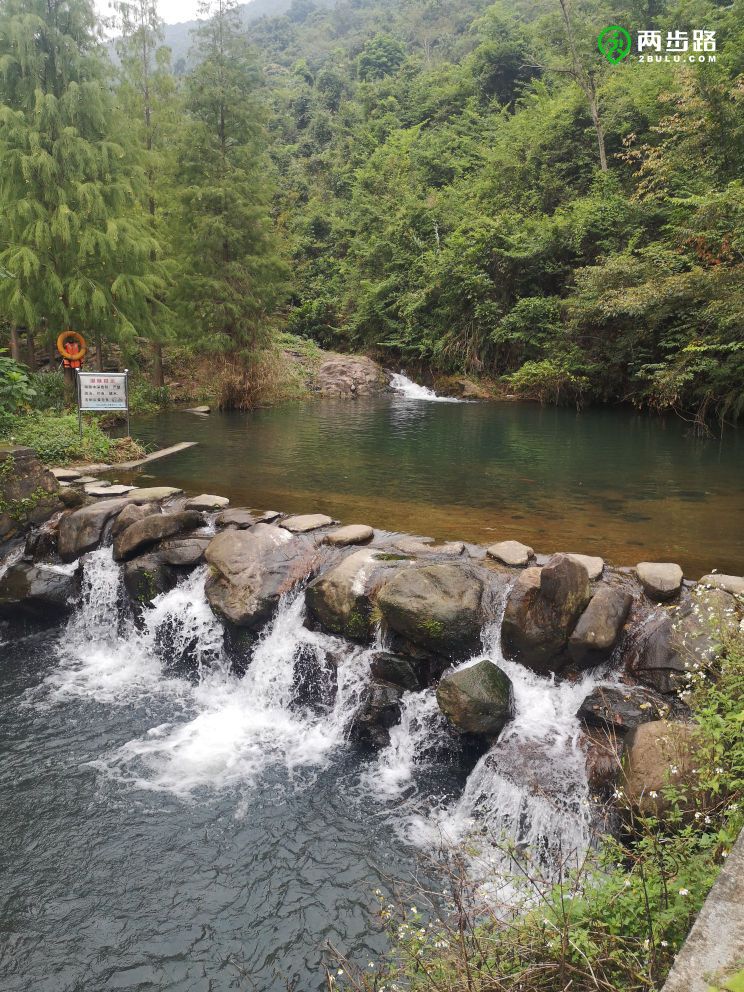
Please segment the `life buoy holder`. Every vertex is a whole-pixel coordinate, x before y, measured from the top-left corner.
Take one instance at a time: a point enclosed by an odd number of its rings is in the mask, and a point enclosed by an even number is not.
[[[69,367],[80,368],[87,352],[87,345],[83,336],[75,331],[68,330],[62,332],[57,339],[56,345],[58,352],[64,360],[64,364]],[[73,349],[69,345],[76,345],[77,347]]]

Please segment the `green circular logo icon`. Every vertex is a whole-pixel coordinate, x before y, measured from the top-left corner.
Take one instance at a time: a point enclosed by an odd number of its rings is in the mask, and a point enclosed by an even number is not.
[[[617,26],[608,26],[599,33],[598,40],[598,50],[613,64],[618,64],[630,53],[632,46],[631,35],[625,28]]]

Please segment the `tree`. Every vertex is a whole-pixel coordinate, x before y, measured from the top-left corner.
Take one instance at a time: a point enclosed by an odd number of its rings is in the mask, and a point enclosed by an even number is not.
[[[186,103],[190,118],[180,145],[180,201],[176,235],[179,242],[182,267],[182,306],[202,344],[249,362],[268,337],[268,320],[281,298],[286,271],[279,257],[270,212],[272,190],[267,178],[270,173],[258,91],[259,77],[256,64],[241,33],[235,0],[212,0],[201,7],[201,14],[209,18],[199,30],[196,55],[198,63],[187,83]]]
[[[158,246],[139,215],[137,182],[141,177],[136,155],[122,143],[122,124],[105,81],[107,67],[98,38],[95,17],[89,0],[5,0],[0,11],[0,158],[3,163],[0,185],[1,234],[0,240],[0,311],[14,326],[23,325],[32,330],[46,325],[50,336],[69,326],[95,338],[100,366],[104,339],[130,339],[150,327],[153,317],[151,302],[162,287],[150,261]]]
[[[170,51],[158,46],[162,36],[162,23],[157,12],[157,0],[119,0],[116,6],[121,33],[116,44],[120,65],[119,101],[127,115],[131,141],[141,151],[145,178],[143,194],[151,231],[162,246],[165,239],[162,205],[171,196],[174,166],[173,156],[178,120],[175,80],[170,69]],[[161,318],[151,323],[153,357],[152,382],[155,387],[163,386],[162,347],[168,336],[169,325],[160,306]],[[153,264],[167,261],[153,252],[151,258]]]

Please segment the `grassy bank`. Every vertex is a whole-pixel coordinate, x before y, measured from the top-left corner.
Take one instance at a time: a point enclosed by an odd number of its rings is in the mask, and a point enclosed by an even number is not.
[[[730,850],[744,824],[744,629],[740,627],[721,634],[722,652],[717,664],[707,670],[692,665],[684,696],[697,726],[693,771],[688,779],[664,790],[664,816],[642,815],[626,801],[620,786],[615,796],[623,827],[586,856],[579,867],[565,868],[558,883],[547,881],[530,852],[506,851],[512,860],[517,897],[499,898],[503,883],[491,877],[493,889],[488,901],[473,883],[464,864],[447,863],[444,891],[435,893],[419,886],[398,889],[398,899],[381,901],[380,917],[390,936],[391,952],[381,961],[370,961],[366,969],[353,968],[343,959],[328,974],[328,988],[372,992],[565,992],[649,992],[660,988]]]

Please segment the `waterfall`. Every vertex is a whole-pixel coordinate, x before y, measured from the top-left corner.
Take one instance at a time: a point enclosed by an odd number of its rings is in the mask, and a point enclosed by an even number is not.
[[[432,389],[416,383],[402,373],[396,373],[391,375],[390,387],[405,398],[411,400],[420,400],[433,402],[454,403],[462,403],[467,401],[453,397],[444,397],[437,394]]]

